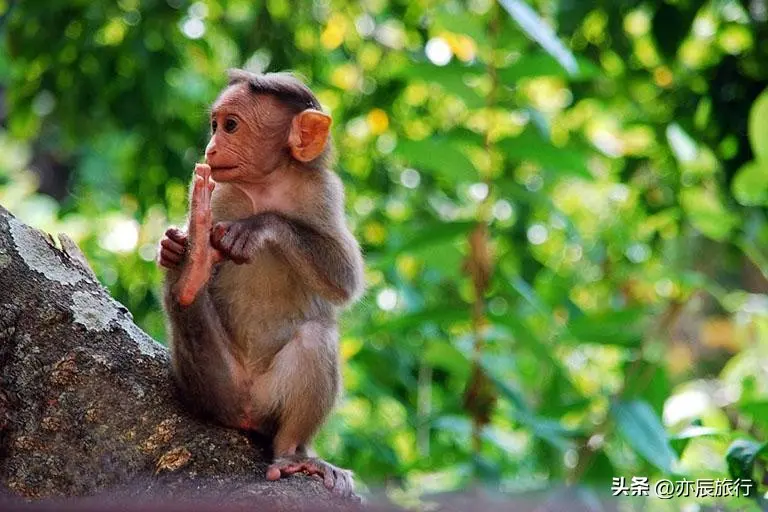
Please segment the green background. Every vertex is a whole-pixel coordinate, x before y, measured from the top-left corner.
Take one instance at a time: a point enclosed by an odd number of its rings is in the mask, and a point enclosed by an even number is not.
[[[510,493],[538,492],[567,484],[582,484],[584,501],[610,493],[612,477],[723,478],[763,474],[762,452],[768,426],[768,92],[768,8],[763,0],[661,1],[616,0],[318,1],[52,0],[41,2],[0,0],[0,120],[0,202],[27,223],[52,232],[65,231],[81,245],[100,279],[152,337],[166,339],[159,295],[162,273],[154,265],[157,243],[167,225],[184,223],[187,183],[207,141],[207,107],[225,82],[230,66],[259,71],[293,70],[306,79],[334,120],[333,131],[350,223],[365,252],[367,293],[342,319],[345,397],[317,441],[319,453],[356,472],[362,483],[408,505],[428,495],[478,484]],[[688,499],[710,505],[755,506],[753,500]],[[680,499],[649,503],[652,510],[680,510]]]

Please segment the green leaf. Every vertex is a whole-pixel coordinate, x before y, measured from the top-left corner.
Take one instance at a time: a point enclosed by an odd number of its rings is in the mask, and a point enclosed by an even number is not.
[[[578,70],[575,74],[568,73],[558,62],[555,58],[545,52],[532,52],[523,55],[516,61],[506,68],[499,70],[498,75],[501,80],[509,85],[513,84],[523,78],[546,76],[559,77],[573,82],[586,81],[593,79],[601,74],[601,69],[585,57],[577,56]]]
[[[733,180],[732,185],[732,191],[734,196],[739,203],[746,206],[759,206],[768,204],[768,166],[765,162],[753,161],[745,164],[740,168]]]
[[[628,309],[617,311],[608,311],[592,315],[588,315],[573,319],[568,325],[568,329],[571,335],[582,342],[634,347],[639,345],[642,340],[645,326],[646,312],[642,309]]]
[[[499,149],[510,159],[523,160],[533,162],[548,170],[570,174],[587,179],[592,181],[593,177],[586,163],[586,156],[574,148],[560,148],[555,146],[532,128],[528,128],[516,137],[501,140],[498,144]]]
[[[693,226],[707,236],[717,241],[724,241],[738,222],[738,217],[727,210],[715,192],[703,187],[693,187],[681,190],[680,201]]]
[[[768,443],[756,443],[758,442],[742,439],[738,439],[731,444],[728,449],[726,455],[726,460],[729,470],[730,475],[735,479],[753,479],[753,468],[758,457],[766,452],[766,447],[768,447]]]
[[[584,472],[583,481],[589,483],[593,483],[599,486],[605,486],[605,482],[610,482],[613,477],[617,474],[615,468],[608,457],[603,450],[598,450],[592,457]]]
[[[764,428],[768,428],[768,401],[750,401],[748,402],[740,403],[738,407],[741,412],[752,417],[753,421],[760,425]]]
[[[717,437],[727,435],[727,432],[710,427],[696,426],[692,426],[680,433],[670,437],[670,442],[676,453],[681,457],[685,449],[692,439],[711,437]]]
[[[485,372],[494,383],[501,396],[508,400],[516,409],[513,418],[521,424],[530,428],[534,436],[563,451],[572,447],[573,443],[571,439],[579,433],[564,426],[557,420],[538,416],[531,410],[522,392],[511,384],[494,375],[489,368],[484,367]]]
[[[366,324],[358,327],[355,331],[355,335],[369,335],[384,331],[389,333],[396,332],[400,332],[419,327],[431,322],[436,323],[441,323],[445,322],[454,323],[468,321],[470,317],[469,311],[465,307],[457,308],[443,306],[427,310],[410,313],[401,314],[386,321]]]
[[[677,160],[682,163],[689,163],[694,161],[699,153],[699,148],[694,139],[677,123],[671,123],[666,130],[666,136],[669,144]]]
[[[633,449],[645,459],[666,474],[672,473],[676,457],[671,447],[665,429],[649,404],[641,399],[631,401],[617,401],[611,405],[611,413],[616,423],[618,430]]]
[[[402,77],[411,80],[418,79],[437,84],[443,88],[445,92],[458,96],[469,108],[477,108],[485,105],[486,99],[468,84],[468,80],[482,75],[485,71],[478,66],[470,66],[461,64],[457,62],[452,62],[444,66],[440,66],[427,62],[415,62],[405,67],[400,73]]]
[[[406,253],[416,253],[423,254],[438,247],[443,247],[446,243],[453,242],[457,237],[466,235],[476,224],[475,222],[461,221],[459,222],[437,222],[419,227],[413,227],[414,231],[405,243],[389,249],[384,253],[369,255],[366,259],[369,266],[380,266],[391,263],[397,256]]]
[[[765,89],[758,97],[752,105],[749,113],[748,124],[748,137],[756,160],[768,161],[768,89]]]
[[[438,178],[443,178],[454,184],[464,181],[477,180],[477,173],[473,165],[464,153],[458,149],[459,143],[447,137],[432,137],[418,141],[405,139],[399,141],[396,148],[396,153],[405,159],[409,165],[430,171]]]
[[[579,70],[578,64],[574,56],[566,46],[562,43],[548,24],[528,4],[521,0],[500,0],[501,4],[514,20],[529,37],[540,44],[570,75],[576,75]]]
[[[448,2],[441,5],[435,14],[434,23],[434,29],[444,29],[454,33],[468,35],[478,43],[481,44],[487,39],[487,29],[484,18],[477,16],[457,16],[455,11]]]
[[[670,382],[667,374],[666,365],[653,364],[644,359],[627,361],[624,367],[625,377],[624,396],[628,399],[645,399],[658,415],[662,415],[664,405],[671,392]]]
[[[440,271],[445,278],[454,279],[460,279],[462,271],[462,262],[465,257],[452,241],[448,241],[440,244],[432,244],[411,251],[414,256],[426,262],[432,269]]]
[[[469,363],[465,355],[455,347],[449,343],[438,340],[431,340],[427,345],[426,351],[423,354],[424,360],[434,367],[443,369],[453,374],[462,379],[468,378],[469,374]]]

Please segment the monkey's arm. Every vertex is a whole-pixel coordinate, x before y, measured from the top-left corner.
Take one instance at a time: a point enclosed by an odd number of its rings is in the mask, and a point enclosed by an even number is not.
[[[213,266],[221,260],[222,255],[210,245],[209,234],[212,222],[212,213],[210,205],[211,197],[215,184],[210,178],[211,168],[205,164],[197,164],[191,188],[188,234],[168,231],[165,238],[161,243],[161,249],[159,263],[166,267],[179,265],[184,260],[179,273],[175,280],[175,294],[179,303],[184,306],[190,306],[211,276]]]
[[[322,233],[303,222],[288,218],[275,212],[265,212],[235,222],[219,223],[214,226],[211,235],[212,245],[237,263],[248,262],[258,250],[266,246],[272,246],[283,255],[291,266],[311,288],[333,302],[339,304],[348,302],[355,298],[362,289],[363,283],[362,257],[356,244],[350,235],[339,233],[336,237]]]

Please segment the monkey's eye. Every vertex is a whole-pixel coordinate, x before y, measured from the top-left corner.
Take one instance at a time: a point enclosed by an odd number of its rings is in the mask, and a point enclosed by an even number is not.
[[[227,133],[232,133],[236,130],[238,125],[236,120],[232,118],[226,118],[224,128]]]
[[[215,133],[215,132],[217,128],[217,123],[214,119],[211,123],[211,131]]]

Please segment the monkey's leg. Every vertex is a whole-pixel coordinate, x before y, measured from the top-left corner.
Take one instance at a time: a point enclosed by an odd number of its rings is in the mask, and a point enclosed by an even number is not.
[[[206,286],[200,292],[190,306],[180,305],[173,291],[174,277],[178,277],[179,271],[170,271],[165,288],[164,302],[171,325],[171,353],[174,377],[183,398],[189,405],[227,426],[240,427],[248,411],[247,386],[245,372],[231,351],[231,343]]]
[[[305,449],[311,438],[332,408],[339,387],[337,344],[338,335],[334,325],[317,322],[308,322],[299,328],[296,336],[275,356],[270,372],[266,375],[280,401],[281,411],[278,430],[274,440],[275,459],[267,470],[267,480],[275,480],[301,471],[322,477],[325,485],[335,493],[344,496],[351,495],[354,487],[351,472],[334,466],[318,458],[308,456]]]

